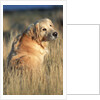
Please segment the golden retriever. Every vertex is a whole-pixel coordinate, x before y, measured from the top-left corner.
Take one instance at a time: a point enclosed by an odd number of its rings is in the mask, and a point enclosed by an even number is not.
[[[30,69],[34,70],[39,69],[39,66],[41,66],[43,62],[44,58],[44,57],[48,52],[48,42],[52,40],[55,40],[57,38],[58,34],[54,28],[54,26],[51,20],[47,18],[45,18],[40,20],[35,22],[35,23],[30,25],[24,32],[16,37],[12,45],[12,48],[10,53],[8,57],[8,66],[19,68],[21,67],[22,68],[26,66]]]

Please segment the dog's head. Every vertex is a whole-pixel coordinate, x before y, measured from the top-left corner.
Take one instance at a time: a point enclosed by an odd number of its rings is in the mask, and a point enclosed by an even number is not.
[[[31,39],[35,39],[42,42],[43,41],[48,41],[55,40],[57,38],[58,34],[56,30],[55,31],[54,26],[51,20],[47,18],[43,18],[45,19],[42,19],[38,21],[33,24],[31,24],[27,30],[28,35],[29,35],[33,38]]]

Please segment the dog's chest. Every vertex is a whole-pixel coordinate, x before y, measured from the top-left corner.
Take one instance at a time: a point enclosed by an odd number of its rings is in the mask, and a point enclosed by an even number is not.
[[[43,48],[45,49],[40,50],[40,53],[44,56],[49,53],[48,49],[47,48]]]

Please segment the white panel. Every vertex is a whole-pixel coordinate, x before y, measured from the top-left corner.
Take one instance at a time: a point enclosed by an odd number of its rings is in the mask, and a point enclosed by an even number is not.
[[[67,30],[67,93],[70,94],[98,94],[99,92],[99,26],[97,25],[68,25]]]
[[[100,95],[67,95],[67,100],[100,100]]]
[[[67,23],[70,24],[100,24],[100,0],[67,0]]]

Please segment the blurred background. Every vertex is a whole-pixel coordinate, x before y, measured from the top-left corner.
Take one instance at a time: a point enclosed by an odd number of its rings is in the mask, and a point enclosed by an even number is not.
[[[36,95],[34,94],[39,95],[62,95],[63,93],[63,6],[61,5],[4,5],[3,8],[3,94],[6,95]],[[15,72],[8,72],[7,65],[7,56],[9,55],[12,45],[12,43],[14,39],[17,35],[22,33],[29,25],[42,18],[47,18],[51,19],[55,27],[59,34],[59,37],[54,41],[49,44],[49,55],[46,57],[45,58],[44,63],[42,68],[42,72],[41,79],[38,78],[38,75],[34,77],[34,75],[32,76],[31,74],[26,75],[26,74],[22,76],[21,74],[15,74]]]

